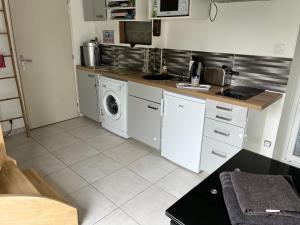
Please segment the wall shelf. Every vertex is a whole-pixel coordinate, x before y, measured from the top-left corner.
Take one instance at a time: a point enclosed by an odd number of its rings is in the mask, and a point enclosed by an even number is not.
[[[107,6],[106,11],[107,9],[107,20],[116,21],[140,21],[149,20],[148,15],[148,1],[146,0],[107,0],[106,4]],[[126,6],[121,6],[122,3],[126,4],[124,5]],[[116,3],[112,5],[111,6],[112,3]]]

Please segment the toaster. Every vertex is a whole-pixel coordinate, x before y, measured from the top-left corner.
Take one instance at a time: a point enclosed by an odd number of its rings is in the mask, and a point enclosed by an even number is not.
[[[211,67],[207,67],[205,68],[204,77],[204,81],[207,85],[208,84],[219,86],[223,86],[222,87],[230,84],[231,82],[231,75],[227,73],[225,69],[221,68]]]

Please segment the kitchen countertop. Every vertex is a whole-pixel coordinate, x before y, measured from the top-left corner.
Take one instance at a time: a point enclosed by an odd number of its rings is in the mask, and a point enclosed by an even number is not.
[[[222,166],[189,192],[175,203],[170,208],[166,210],[166,214],[173,222],[173,224],[184,225],[231,225],[223,198],[221,182],[220,181],[219,174],[224,171],[232,171],[237,168],[246,172],[262,174],[283,175],[291,175],[294,179],[295,186],[298,192],[300,191],[300,169],[257,154],[246,150],[242,150]],[[213,189],[217,190],[217,194],[212,194],[211,191]]]
[[[261,110],[266,108],[281,98],[283,94],[272,92],[266,91],[253,97],[246,100],[240,100],[215,94],[220,91],[222,88],[218,86],[214,86],[208,91],[191,90],[183,89],[178,89],[175,84],[179,82],[178,80],[164,80],[160,81],[154,80],[147,80],[143,78],[144,74],[143,72],[127,69],[114,68],[110,69],[95,69],[81,66],[77,66],[77,69],[100,74],[104,76],[116,79],[135,82],[155,87],[161,88],[168,91],[204,99],[208,99],[245,107],[250,109]]]

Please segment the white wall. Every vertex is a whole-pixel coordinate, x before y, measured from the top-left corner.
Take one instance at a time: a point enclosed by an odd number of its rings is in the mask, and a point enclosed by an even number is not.
[[[193,50],[228,53],[244,54],[268,56],[293,57],[300,19],[300,0],[271,0],[273,1],[247,2],[219,4],[219,13],[216,20],[213,24],[208,20],[203,21],[195,20],[179,20],[167,22],[166,37],[166,48]],[[286,44],[286,49],[284,54],[275,54],[274,47],[278,44]]]
[[[70,0],[70,7],[71,21],[72,31],[73,47],[74,51],[75,61],[76,64],[80,64],[80,47],[84,41],[88,41],[91,39],[95,38],[96,35],[95,22],[86,22],[84,21],[83,12],[83,7],[82,0]]]
[[[219,13],[215,22],[211,23],[209,19],[203,20],[169,20],[164,24],[163,35],[164,42],[159,39],[155,40],[154,46],[167,48],[189,50],[229,53],[269,56],[286,57],[293,57],[300,18],[300,0],[273,0],[271,1],[227,3],[219,4]],[[117,22],[96,22],[96,34],[102,41],[102,30],[111,29],[115,30],[115,44],[119,44],[119,30]],[[283,54],[278,54],[275,49],[277,44],[284,44],[286,49]]]
[[[286,150],[288,149],[293,125],[294,124],[297,110],[297,104],[300,97],[300,31],[299,31],[297,48],[296,49],[293,64],[292,62],[291,72],[288,85],[288,90],[286,96],[286,100],[284,104],[283,109],[282,117],[280,123],[280,127],[276,144],[275,148],[274,157],[275,158],[280,160],[285,158]]]

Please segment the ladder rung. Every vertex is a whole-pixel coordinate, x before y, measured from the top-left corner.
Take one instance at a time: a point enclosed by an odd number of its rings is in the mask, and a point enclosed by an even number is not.
[[[12,98],[0,99],[0,102],[13,100],[18,99],[20,98],[18,97],[10,97]]]
[[[11,76],[7,77],[3,77],[1,78],[0,76],[0,80],[12,79],[16,78],[14,76]]]
[[[24,117],[20,116],[18,117],[10,118],[8,119],[0,120],[1,124],[3,122],[7,122],[13,120],[15,120],[23,118]]]
[[[9,33],[5,32],[0,32],[0,35],[7,35]]]
[[[4,57],[11,57],[11,55],[4,55]]]

